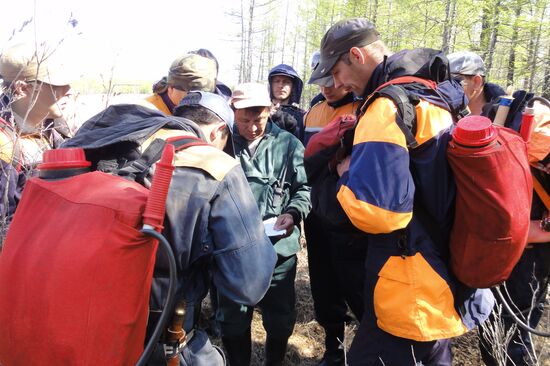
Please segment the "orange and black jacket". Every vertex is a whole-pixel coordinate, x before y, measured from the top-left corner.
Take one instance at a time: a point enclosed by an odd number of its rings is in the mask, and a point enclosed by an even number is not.
[[[336,198],[336,192],[338,176],[335,170],[329,168],[330,162],[334,159],[339,145],[326,148],[304,157],[304,164],[309,183],[311,186],[311,195],[312,211],[329,227],[340,230],[347,229],[357,230],[351,224],[347,218]],[[313,146],[307,147],[307,144],[312,136],[319,132],[328,124],[337,118],[346,115],[354,115],[357,108],[361,103],[350,93],[340,100],[334,103],[330,103],[325,100],[316,103],[307,113],[305,117],[305,136],[304,141],[307,149]]]
[[[166,115],[171,116],[173,111],[174,105],[168,97],[165,91],[164,93],[158,94],[153,94],[144,99],[146,100],[146,101],[154,105],[155,107]]]
[[[446,150],[449,134],[445,133],[454,122],[448,111],[421,97],[417,106],[416,137],[419,147],[409,151],[405,137],[395,121],[397,110],[391,99],[380,97],[373,101],[357,123],[354,138],[349,171],[340,178],[337,198],[353,225],[369,235],[366,268],[366,300],[372,306],[377,326],[394,336],[421,341],[428,341],[458,336],[484,321],[495,303],[489,290],[466,289],[454,280],[448,266],[448,240],[454,212],[455,187],[450,168],[446,159]],[[380,64],[372,78],[370,87],[372,91],[386,80],[392,80],[393,75],[380,76],[388,67]],[[403,53],[388,57],[387,62],[398,61]],[[372,80],[384,81],[373,85]]]

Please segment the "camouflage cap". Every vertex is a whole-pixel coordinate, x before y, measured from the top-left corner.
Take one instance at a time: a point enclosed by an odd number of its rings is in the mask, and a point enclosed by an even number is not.
[[[185,54],[174,61],[171,66],[168,75],[168,84],[186,91],[201,91],[214,92],[215,88],[216,72],[216,63],[212,60],[196,54]]]

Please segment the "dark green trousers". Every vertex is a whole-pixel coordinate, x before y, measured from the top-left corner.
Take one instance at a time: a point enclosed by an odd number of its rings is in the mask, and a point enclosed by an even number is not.
[[[289,257],[283,257],[279,256],[274,272],[270,286],[265,296],[257,305],[261,310],[263,325],[268,335],[277,338],[287,338],[292,334],[296,320],[295,299],[295,289],[294,284],[296,275],[297,259],[296,254]],[[242,335],[251,324],[254,307],[236,303],[219,293],[218,296],[218,310],[216,315],[217,319],[220,323],[223,337],[236,337]],[[249,275],[254,276],[253,272]]]

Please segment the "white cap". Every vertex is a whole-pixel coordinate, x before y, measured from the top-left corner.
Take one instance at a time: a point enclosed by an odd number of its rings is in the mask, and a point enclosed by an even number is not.
[[[0,57],[0,75],[3,80],[9,82],[18,80],[29,81],[40,81],[51,85],[58,86],[69,85],[74,79],[74,75],[62,58],[61,53],[58,49],[54,49],[43,43],[37,45],[33,43],[21,43],[12,46],[4,51]]]
[[[269,94],[267,86],[263,84],[257,83],[243,83],[236,86],[232,94],[231,103],[236,109],[240,109],[252,107],[257,107],[261,106],[266,107],[270,107],[272,103]]]

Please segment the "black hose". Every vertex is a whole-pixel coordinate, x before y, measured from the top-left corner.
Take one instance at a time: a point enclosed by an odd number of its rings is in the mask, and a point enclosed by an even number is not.
[[[549,108],[550,108],[550,101],[547,99],[543,97],[538,96],[534,96],[528,101],[527,106],[531,108],[534,106],[534,102],[537,101],[543,104]]]
[[[518,317],[511,308],[507,301],[505,299],[503,295],[500,290],[500,286],[496,286],[494,289],[505,310],[518,326],[524,330],[534,334],[540,336],[548,338],[550,337],[550,333],[546,332],[537,331],[536,329],[532,328],[521,320]]]
[[[177,272],[176,261],[170,245],[164,236],[156,231],[148,228],[143,228],[141,232],[154,238],[157,239],[165,254],[168,260],[169,266],[169,287],[167,297],[160,317],[155,327],[154,331],[136,365],[137,366],[145,366],[155,347],[168,319],[171,314],[172,309],[174,305],[176,292],[176,276]]]

